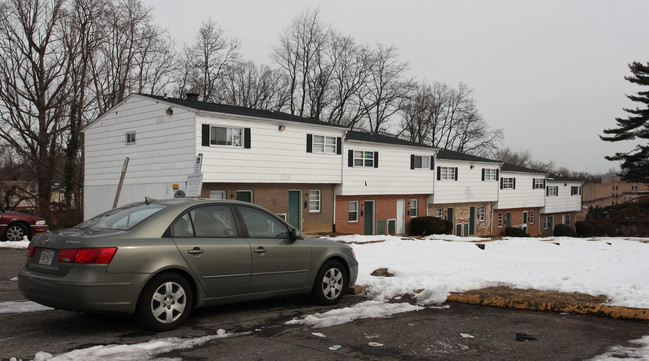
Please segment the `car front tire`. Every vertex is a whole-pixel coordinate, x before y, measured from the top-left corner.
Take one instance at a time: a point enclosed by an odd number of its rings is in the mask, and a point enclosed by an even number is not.
[[[185,278],[175,273],[164,273],[155,277],[146,285],[141,294],[138,303],[136,311],[136,317],[139,323],[145,328],[154,331],[166,331],[174,329],[184,322],[188,317],[192,307],[193,297],[191,286]]]
[[[24,236],[28,236],[28,232],[26,227],[20,223],[13,223],[8,226],[5,233],[5,240],[15,242],[23,240]]]
[[[323,305],[331,305],[336,303],[342,298],[348,283],[348,277],[345,269],[340,262],[333,260],[329,260],[323,264],[317,274],[311,294],[312,299],[317,303]]]

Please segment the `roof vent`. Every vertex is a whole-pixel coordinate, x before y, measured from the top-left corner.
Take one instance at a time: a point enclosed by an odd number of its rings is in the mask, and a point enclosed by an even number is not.
[[[188,101],[198,101],[198,98],[199,94],[194,92],[189,92],[185,94]]]

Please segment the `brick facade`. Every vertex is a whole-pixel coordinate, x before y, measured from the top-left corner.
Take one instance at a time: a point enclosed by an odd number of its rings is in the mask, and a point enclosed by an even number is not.
[[[533,236],[537,236],[541,235],[542,223],[543,219],[540,213],[540,207],[534,208],[501,209],[495,209],[493,213],[493,234],[503,236],[505,235],[505,229],[507,226],[507,214],[510,213],[511,225],[515,227],[524,225],[524,212],[527,212],[527,233]],[[498,215],[502,213],[502,218]]]
[[[490,202],[478,202],[476,203],[463,203],[441,204],[429,204],[428,209],[428,214],[431,216],[438,216],[439,210],[442,209],[442,219],[448,219],[448,210],[449,208],[453,209],[453,234],[457,235],[457,226],[461,224],[461,236],[486,236],[491,235],[492,203]],[[475,207],[475,233],[471,234],[469,225],[470,223],[470,217],[471,207]],[[481,220],[481,207],[484,207],[484,220]]]
[[[226,199],[236,199],[236,195],[237,191],[252,191],[252,201],[278,215],[284,215],[288,214],[289,191],[300,191],[301,225],[301,230],[306,233],[313,232],[331,232],[333,228],[333,209],[334,185],[330,184],[261,184],[239,183],[204,183],[202,190],[201,197],[210,198],[210,191],[225,191]],[[320,190],[321,198],[319,212],[309,212],[308,197],[310,190]]]
[[[410,227],[410,220],[416,217],[411,212],[410,207],[413,199],[417,200],[417,216],[426,216],[426,195],[372,195],[368,196],[336,196],[336,231],[341,233],[356,234],[365,234],[365,201],[374,201],[374,234],[378,234],[378,231],[385,222],[386,233],[390,233],[386,222],[389,220],[396,220],[397,216],[397,201],[401,199],[405,201],[405,234],[408,234]],[[358,221],[349,221],[349,202],[358,202]]]

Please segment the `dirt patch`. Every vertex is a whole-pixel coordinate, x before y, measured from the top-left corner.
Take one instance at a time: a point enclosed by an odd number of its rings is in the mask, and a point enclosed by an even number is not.
[[[608,300],[604,295],[595,296],[582,293],[567,293],[552,291],[545,291],[530,289],[516,289],[499,286],[467,291],[462,293],[470,295],[477,295],[485,297],[497,297],[510,299],[529,300],[540,302],[569,303],[574,304],[581,304],[585,303],[602,304]]]

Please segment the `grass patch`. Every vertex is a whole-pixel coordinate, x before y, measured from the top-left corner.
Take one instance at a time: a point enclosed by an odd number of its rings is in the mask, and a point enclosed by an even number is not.
[[[579,304],[588,303],[601,304],[607,302],[607,297],[602,295],[596,296],[576,292],[568,293],[553,291],[545,291],[530,289],[516,289],[500,286],[462,292],[469,295],[479,295],[485,297],[496,297],[512,299],[529,300],[540,302],[568,303]]]

